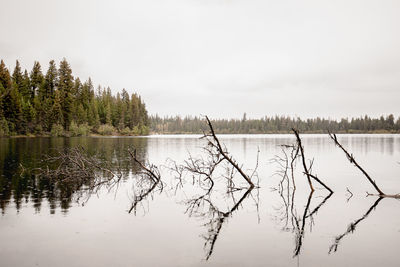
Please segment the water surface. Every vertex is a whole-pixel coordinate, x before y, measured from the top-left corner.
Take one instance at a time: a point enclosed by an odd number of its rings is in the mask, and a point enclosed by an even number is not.
[[[398,266],[400,259],[399,251],[400,229],[400,202],[395,199],[380,199],[366,196],[366,192],[374,193],[372,187],[357,169],[350,165],[345,156],[326,135],[304,135],[303,140],[307,159],[314,159],[313,171],[336,192],[331,196],[318,186],[316,191],[311,195],[299,163],[295,174],[296,190],[279,190],[280,176],[276,175],[280,167],[272,161],[276,155],[282,155],[280,144],[294,143],[292,135],[221,135],[221,140],[233,156],[249,174],[256,165],[259,150],[257,178],[260,187],[249,191],[245,189],[226,195],[226,181],[222,178],[216,180],[216,185],[209,202],[194,207],[192,201],[205,191],[193,184],[190,176],[184,177],[183,186],[177,186],[176,177],[164,166],[172,160],[181,163],[190,156],[199,157],[206,142],[195,136],[152,136],[144,138],[24,138],[0,139],[0,266],[264,266]],[[115,169],[121,169],[124,179],[114,188],[102,188],[95,194],[88,194],[83,187],[73,188],[23,173],[23,169],[42,167],[44,155],[55,155],[59,149],[81,146],[91,155],[95,155],[106,162],[112,162]],[[338,140],[355,155],[358,161],[377,182],[385,193],[400,193],[400,135],[340,135]],[[134,212],[128,213],[136,194],[141,190],[138,180],[138,169],[131,160],[127,151],[128,147],[136,147],[141,158],[159,166],[165,186],[163,192],[155,191],[138,204]],[[234,177],[238,187],[246,186],[239,177]]]

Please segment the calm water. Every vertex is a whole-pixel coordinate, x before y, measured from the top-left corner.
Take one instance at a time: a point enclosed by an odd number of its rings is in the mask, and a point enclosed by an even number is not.
[[[154,136],[146,138],[60,138],[0,139],[0,266],[253,266],[400,266],[400,200],[366,197],[366,191],[373,193],[373,189],[359,171],[349,164],[343,153],[324,135],[307,135],[303,137],[306,157],[314,160],[313,171],[336,192],[331,197],[321,188],[311,195],[299,164],[295,173],[296,191],[284,189],[281,193],[278,189],[281,178],[277,173],[280,167],[271,160],[277,155],[283,155],[279,145],[295,142],[291,135],[275,135],[227,136],[220,139],[248,173],[256,166],[258,149],[259,159],[257,172],[260,188],[249,191],[243,189],[227,195],[225,179],[219,178],[208,202],[203,202],[196,206],[191,201],[205,191],[193,184],[191,175],[184,176],[183,187],[178,186],[175,175],[164,166],[171,160],[181,163],[191,155],[195,157],[202,155],[201,148],[205,143],[196,136]],[[22,167],[26,169],[40,167],[45,154],[54,154],[59,149],[83,146],[89,152],[121,169],[124,175],[124,180],[112,188],[101,188],[96,194],[88,195],[84,188],[70,187],[30,175],[21,174]],[[400,193],[400,135],[341,135],[339,139],[377,182],[385,193]],[[159,166],[165,186],[162,192],[154,191],[136,207],[135,212],[129,213],[135,194],[144,190],[138,182],[137,169],[128,157],[127,149],[130,145],[136,147],[141,158]],[[235,177],[236,186],[245,186],[239,177]],[[351,199],[346,187],[354,194]]]

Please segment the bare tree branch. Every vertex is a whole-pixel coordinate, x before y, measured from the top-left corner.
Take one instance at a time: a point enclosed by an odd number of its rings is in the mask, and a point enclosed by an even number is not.
[[[228,153],[222,146],[214,131],[212,124],[208,117],[206,115],[206,120],[208,125],[210,129],[210,133],[209,134],[205,134],[203,137],[207,138],[209,142],[209,145],[217,149],[217,150],[225,160],[227,160],[240,174],[248,183],[252,189],[254,187],[254,183],[252,182],[250,177],[246,174],[244,172],[240,166],[238,164],[232,157],[228,155]]]
[[[311,172],[311,170],[312,162],[310,167],[307,167],[306,160],[305,162],[304,148],[301,141],[298,130],[292,128],[292,130],[294,133],[296,137],[297,143],[300,150],[302,161],[303,166],[304,170],[304,173],[307,177],[308,181],[311,191],[314,191],[314,188],[312,184],[311,179],[312,178],[332,193],[334,192],[315,175],[314,176]]]
[[[336,134],[332,134],[330,131],[329,134],[330,138],[334,141],[335,145],[342,149],[342,150],[346,155],[351,164],[352,162],[364,175],[373,186],[375,189],[379,194],[380,195],[385,195],[382,191],[377,185],[371,178],[368,174],[355,160],[352,154],[351,154],[341,145],[337,139]]]

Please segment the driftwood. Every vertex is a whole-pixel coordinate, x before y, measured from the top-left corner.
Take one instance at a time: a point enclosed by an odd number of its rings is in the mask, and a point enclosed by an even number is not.
[[[320,184],[324,187],[331,193],[333,193],[333,191],[315,175],[311,174],[312,164],[308,168],[307,166],[304,153],[304,148],[302,144],[301,139],[299,135],[299,131],[293,128],[292,129],[296,137],[298,148],[299,146],[300,153],[302,160],[302,164],[304,169],[304,173],[307,177],[308,181],[311,191],[314,191],[314,188],[311,181],[311,178],[318,182]]]
[[[89,156],[85,150],[81,147],[75,147],[77,148],[72,148],[61,151],[60,150],[56,156],[47,156],[44,160],[46,165],[43,167],[30,170],[32,173],[55,182],[81,185],[86,183],[90,184],[88,189],[94,189],[104,184],[116,184],[122,179],[122,173],[120,170],[114,171],[100,160],[93,156]],[[26,172],[25,168],[22,165],[23,172]]]
[[[21,172],[19,176],[30,175],[36,179],[43,179],[48,181],[59,195],[61,199],[61,206],[68,207],[68,203],[74,194],[76,201],[84,206],[89,200],[93,193],[98,193],[103,186],[109,191],[120,182],[123,176],[122,172],[119,168],[115,169],[105,162],[95,156],[88,155],[87,151],[82,147],[75,147],[58,151],[55,155],[45,155],[40,167],[32,168],[26,168],[20,163]]]
[[[400,194],[389,195],[384,193],[378,186],[376,183],[369,175],[358,163],[355,159],[353,155],[354,154],[349,153],[340,143],[337,138],[336,134],[329,133],[330,138],[334,141],[335,145],[339,147],[345,154],[350,163],[351,163],[360,170],[378,193],[379,194],[371,194],[367,192],[367,195],[370,196],[389,197],[390,198],[400,198]]]

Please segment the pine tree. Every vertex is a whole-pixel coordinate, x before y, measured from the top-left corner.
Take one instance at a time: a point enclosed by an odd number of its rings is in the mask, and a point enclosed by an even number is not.
[[[22,104],[22,118],[23,132],[26,133],[32,133],[34,130],[35,126],[34,122],[36,113],[34,108],[30,101],[24,101],[23,99]]]
[[[57,80],[58,76],[56,64],[55,64],[54,60],[51,60],[49,63],[49,67],[47,71],[45,76],[44,89],[44,95],[46,98],[50,98],[54,99],[55,95],[55,92],[57,84]]]
[[[41,70],[41,66],[39,62],[35,61],[30,76],[30,100],[33,102],[34,97],[37,95],[39,90],[40,86],[42,86],[43,79],[43,75]]]
[[[4,118],[3,109],[3,99],[6,94],[6,91],[1,83],[0,84],[0,120],[1,122]]]
[[[52,124],[64,125],[65,121],[64,120],[62,107],[61,102],[62,102],[61,97],[61,91],[57,90],[55,93],[55,98],[51,113],[52,115],[52,119],[51,124],[54,125]]]
[[[63,116],[64,124],[63,123],[64,129],[68,130],[72,118],[73,98],[72,92],[73,88],[73,80],[72,71],[68,62],[67,62],[65,58],[60,62],[59,71],[58,69],[59,77],[59,83],[58,87],[60,92],[60,96],[62,112]]]
[[[21,97],[15,84],[13,85],[12,86],[11,90],[8,94],[7,93],[3,99],[3,114],[9,123],[9,128],[11,132],[15,132],[20,133],[24,130],[21,124],[22,120],[22,109],[20,101]]]
[[[14,71],[12,77],[13,82],[15,83],[19,91],[20,91],[23,86],[23,77],[19,61],[17,59],[16,61],[16,65],[14,69]]]
[[[112,124],[111,115],[111,107],[110,103],[107,103],[105,112],[106,114],[106,122],[105,120],[106,124],[112,125],[110,124]]]
[[[25,69],[22,79],[22,82],[20,88],[19,86],[19,91],[24,100],[26,101],[31,99],[31,95],[30,90],[31,87],[30,82],[30,78],[27,70]]]
[[[89,106],[88,113],[88,119],[89,125],[96,129],[100,126],[100,121],[98,109],[97,103],[96,99],[93,98]]]
[[[89,105],[91,100],[94,96],[94,93],[93,84],[91,80],[91,78],[89,78],[88,81],[83,84],[82,89],[80,96],[80,101],[86,111],[89,109]]]
[[[1,60],[0,65],[0,83],[3,87],[3,91],[6,91],[11,90],[12,83],[10,74],[3,60]],[[4,92],[3,93],[4,95]]]
[[[5,98],[8,94],[11,89],[12,82],[11,84],[11,78],[8,69],[7,69],[3,60],[1,60],[0,65],[0,119],[5,116],[4,113],[4,108]]]

